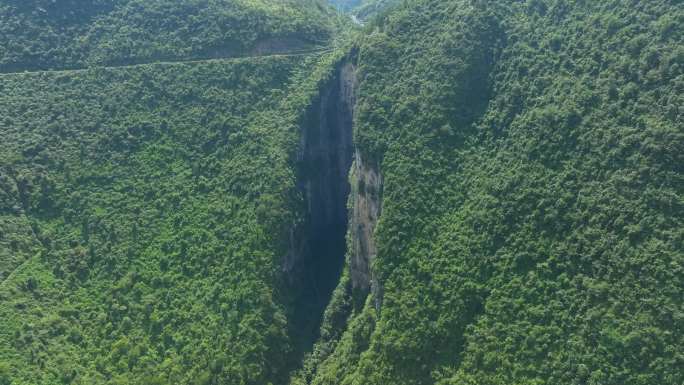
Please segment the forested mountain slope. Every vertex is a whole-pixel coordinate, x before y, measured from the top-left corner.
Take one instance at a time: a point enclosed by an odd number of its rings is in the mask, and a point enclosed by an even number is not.
[[[323,324],[329,338],[322,341],[295,383],[330,384],[680,384],[684,379],[683,291],[684,287],[684,207],[682,203],[684,152],[684,6],[678,1],[477,1],[412,0],[369,25],[358,43],[360,80],[355,125],[355,143],[366,163],[375,162],[383,177],[381,215],[375,233],[377,252],[373,269],[376,291],[362,307],[357,307],[341,330],[334,330],[339,321]],[[338,314],[352,298],[344,281],[328,314]]]
[[[469,0],[367,1],[382,10],[360,27],[317,0],[88,0],[0,1],[0,80],[0,384],[260,384],[679,385],[684,381],[684,199],[684,5],[681,1]]]
[[[0,43],[0,72],[55,68],[79,68],[91,65],[113,65],[151,62],[165,60],[200,59],[249,55],[267,51],[284,52],[323,44],[329,39],[332,12],[317,0],[187,0],[183,1],[169,0],[5,0],[0,3],[0,34],[4,37]]]
[[[283,192],[288,182],[282,151],[273,137],[259,134],[264,125],[258,123],[277,103],[277,89],[283,89],[297,59],[268,59],[201,65],[152,66],[141,69],[96,71],[72,75],[29,75],[2,80],[3,140],[2,184],[4,217],[22,228],[20,238],[10,241],[11,251],[24,254],[25,264],[16,257],[3,264],[0,352],[3,362],[11,364],[13,383],[97,383],[108,379],[114,383],[189,382],[193,379],[206,383],[215,375],[260,383],[277,371],[279,358],[269,348],[287,349],[284,315],[273,299],[277,223]]]
[[[332,65],[317,65],[320,55],[299,55],[297,48],[293,54],[191,63],[164,63],[126,67],[0,75],[0,384],[142,384],[283,383],[297,356],[289,334],[289,296],[281,289],[281,259],[287,251],[286,235],[297,218],[298,199],[291,159],[295,156],[298,139],[297,121]],[[2,2],[3,15],[31,15],[18,21],[34,26],[36,34],[20,26],[11,40],[3,40],[5,64],[30,70],[79,66],[98,56],[98,49],[77,51],[82,34],[123,23],[120,33],[131,33],[137,48],[162,45],[180,59],[193,57],[193,50],[236,39],[247,45],[265,36],[316,41],[331,34],[327,8],[311,8],[306,4],[219,1],[201,2],[101,2],[91,6],[62,1],[33,4]],[[114,49],[94,62],[102,64],[133,58],[155,59],[155,51]],[[158,32],[175,18],[186,24],[193,39]],[[137,26],[124,13],[142,7],[148,20]],[[210,29],[212,17],[229,17],[215,22],[227,32],[197,30],[192,24]],[[14,44],[37,49],[25,56]],[[116,45],[118,39],[108,36],[101,41]],[[52,32],[63,44],[53,48]],[[158,39],[174,38],[170,46]],[[52,18],[41,17],[44,8]]]

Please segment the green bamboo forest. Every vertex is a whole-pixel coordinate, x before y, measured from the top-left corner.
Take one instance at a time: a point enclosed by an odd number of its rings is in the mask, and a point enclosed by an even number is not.
[[[0,0],[0,385],[684,385],[684,1],[675,0]]]

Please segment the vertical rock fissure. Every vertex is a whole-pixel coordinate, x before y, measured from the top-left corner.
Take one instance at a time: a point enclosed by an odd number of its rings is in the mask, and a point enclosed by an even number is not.
[[[349,175],[354,155],[352,134],[355,82],[355,70],[352,63],[345,61],[338,68],[331,80],[321,91],[319,97],[312,105],[304,122],[298,158],[298,187],[305,201],[304,223],[293,239],[294,254],[286,269],[294,289],[293,302],[290,318],[291,334],[298,356],[311,349],[318,336],[323,313],[340,278],[344,264],[346,252],[346,237],[349,218],[347,203],[351,189]]]
[[[351,194],[350,241],[349,264],[354,308],[359,309],[363,306],[368,294],[372,294],[375,307],[379,312],[382,293],[382,289],[378,281],[372,278],[371,265],[377,254],[377,250],[374,237],[374,232],[381,213],[381,201],[383,181],[379,166],[374,162],[367,160],[360,151],[355,151],[351,175],[351,180],[353,185]]]

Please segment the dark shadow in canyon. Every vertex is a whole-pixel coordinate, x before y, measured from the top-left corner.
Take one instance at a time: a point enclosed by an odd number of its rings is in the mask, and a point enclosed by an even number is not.
[[[318,98],[312,105],[304,122],[298,156],[298,187],[304,199],[304,224],[294,234],[293,248],[285,269],[292,288],[292,295],[289,318],[291,338],[293,342],[294,354],[290,358],[295,366],[300,365],[304,353],[310,350],[318,337],[323,314],[339,281],[345,261],[348,218],[347,200],[350,192],[349,176],[353,155],[352,130],[355,81],[353,64],[342,62],[328,84],[322,88]]]

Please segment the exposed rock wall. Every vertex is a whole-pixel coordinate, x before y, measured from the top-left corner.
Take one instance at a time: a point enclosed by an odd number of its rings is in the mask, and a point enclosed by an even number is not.
[[[317,233],[324,228],[341,225],[346,227],[347,221],[346,201],[350,190],[348,175],[352,162],[353,151],[352,136],[354,93],[353,65],[346,63],[339,70],[329,86],[324,89],[320,99],[309,118],[301,138],[299,159],[300,167],[300,189],[304,194],[307,204],[307,212],[312,230]]]
[[[297,186],[303,197],[306,206],[304,212],[304,222],[292,227],[290,235],[290,249],[283,262],[283,270],[291,281],[302,267],[303,261],[311,252],[311,240],[326,229],[337,228],[344,234],[348,221],[347,198],[351,189],[348,180],[348,174],[352,164],[353,152],[352,133],[355,79],[354,70],[352,63],[343,63],[328,84],[321,89],[319,97],[311,106],[303,123],[297,160],[298,181]]]
[[[355,297],[363,301],[372,288],[376,303],[379,304],[379,287],[377,282],[373,282],[371,271],[371,265],[377,253],[374,237],[374,231],[381,213],[382,177],[378,166],[364,160],[360,152],[356,151],[354,157],[351,178],[354,187],[351,196],[350,234],[351,238],[350,265],[352,284]]]
[[[344,295],[351,295],[354,308],[360,309],[371,293],[378,309],[382,298],[380,286],[372,277],[371,264],[377,253],[374,238],[374,231],[381,212],[382,178],[377,162],[367,161],[361,152],[354,150],[353,137],[354,112],[358,90],[357,70],[352,59],[348,59],[340,64],[329,82],[321,88],[318,98],[313,102],[303,122],[297,159],[298,179],[297,186],[303,198],[302,223],[292,227],[290,238],[290,250],[283,262],[283,270],[292,292],[291,312],[289,316],[291,326],[290,333],[297,346],[297,354],[302,355],[318,338],[325,309],[331,305],[335,309],[339,304],[330,304],[333,291],[339,285],[346,256],[349,273]],[[353,308],[345,310],[337,309],[346,319]]]
[[[297,158],[297,185],[305,205],[302,209],[302,222],[293,227],[290,237],[290,250],[283,263],[284,274],[290,288],[291,298],[289,318],[291,336],[296,345],[295,356],[302,356],[304,352],[309,350],[318,337],[323,314],[340,279],[347,251],[347,234],[349,219],[347,204],[350,193],[349,173],[352,166],[354,153],[352,139],[353,114],[356,82],[354,64],[345,61],[339,65],[331,78],[321,89],[317,99],[312,103],[302,124],[300,143]]]

